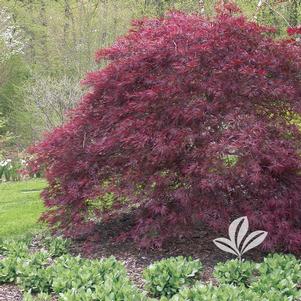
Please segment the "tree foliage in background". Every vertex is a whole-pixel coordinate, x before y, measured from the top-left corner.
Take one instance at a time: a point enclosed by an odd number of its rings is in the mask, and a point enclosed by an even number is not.
[[[0,114],[0,160],[2,160],[3,156],[7,154],[5,154],[5,150],[7,146],[7,145],[12,139],[13,138],[10,133],[6,131],[6,120]]]
[[[90,1],[76,0],[37,1],[33,0],[0,0],[0,48],[2,57],[8,55],[10,59],[0,63],[0,111],[7,119],[7,129],[12,132],[18,137],[18,148],[23,149],[32,142],[40,139],[43,132],[49,130],[49,122],[45,122],[45,114],[40,114],[41,110],[34,96],[39,95],[41,102],[45,103],[49,98],[50,88],[39,91],[36,79],[44,83],[66,82],[66,77],[70,83],[74,82],[74,90],[78,90],[78,83],[74,80],[82,78],[87,71],[100,68],[94,61],[94,54],[97,49],[111,45],[117,37],[124,34],[129,27],[131,20],[145,16],[161,16],[170,9],[182,10],[191,13],[197,13],[211,17],[215,14],[214,7],[230,1],[212,0],[118,0],[111,1],[95,0]],[[260,23],[277,27],[276,36],[285,36],[287,26],[295,26],[300,23],[301,9],[300,0],[235,0],[247,17]],[[48,107],[48,111],[51,116],[57,116],[56,110]],[[80,99],[74,99],[71,101],[75,104]],[[54,90],[52,98],[57,97]],[[100,66],[106,65],[102,62]]]
[[[20,86],[24,80],[26,80],[28,72],[26,64],[22,56],[24,55],[26,48],[26,39],[25,34],[21,27],[14,21],[12,13],[8,9],[1,7],[0,10],[0,74],[1,72],[0,81],[0,112],[1,118],[4,118],[5,122],[2,122],[0,131],[3,136],[8,132],[14,133],[18,132],[20,122],[23,118],[23,113],[22,108],[24,108],[24,103],[20,95],[18,86]],[[9,153],[9,149],[16,145],[13,139],[9,139],[11,143],[1,143],[1,153]]]
[[[44,76],[40,78],[34,76],[30,79],[34,82],[26,86],[25,91],[25,106],[28,112],[31,112],[34,122],[40,122],[37,124],[32,126],[35,132],[34,135],[39,137],[44,130],[50,130],[64,123],[67,119],[67,112],[74,108],[75,104],[81,99],[84,91],[80,84],[80,79],[76,78],[74,79],[65,75],[58,79],[50,76]]]
[[[109,192],[114,192],[117,196],[111,208],[94,212],[103,221],[112,220],[125,210],[135,208],[136,224],[127,235],[143,246],[158,246],[172,237],[190,234],[195,224],[202,220],[216,230],[225,230],[233,217],[248,215],[252,227],[270,232],[265,244],[266,249],[300,252],[301,222],[300,132],[293,122],[295,113],[300,113],[301,87],[300,81],[301,51],[300,44],[291,40],[272,39],[274,30],[249,22],[243,16],[231,16],[237,9],[234,5],[228,5],[228,10],[223,11],[213,20],[204,19],[198,16],[181,13],[172,13],[163,18],[145,19],[136,22],[130,33],[118,40],[112,47],[100,50],[97,54],[98,60],[106,60],[108,65],[104,68],[88,74],[85,83],[92,88],[73,113],[69,122],[51,132],[43,141],[31,149],[36,158],[32,163],[33,170],[44,167],[49,186],[42,194],[48,211],[44,216],[44,220],[63,229],[67,235],[78,236],[93,230],[93,221],[89,219],[87,200],[97,199]]]
[[[23,32],[20,28],[12,19],[12,15],[8,10],[4,8],[0,8],[0,33],[1,51],[0,62],[3,62],[7,60],[12,56],[16,54],[20,54],[24,52],[25,46],[26,44],[24,40]]]

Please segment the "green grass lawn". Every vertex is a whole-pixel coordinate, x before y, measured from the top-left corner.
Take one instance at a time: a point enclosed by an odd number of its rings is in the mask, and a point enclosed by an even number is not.
[[[37,223],[39,217],[44,208],[40,196],[41,191],[46,185],[46,181],[39,179],[37,180],[33,180],[17,182],[0,183],[0,238],[14,238],[28,235],[35,232],[39,229],[41,229],[41,225]]]

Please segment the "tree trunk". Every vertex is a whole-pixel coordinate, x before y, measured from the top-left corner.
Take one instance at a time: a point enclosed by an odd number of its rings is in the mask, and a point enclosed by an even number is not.
[[[40,23],[42,27],[41,42],[41,46],[42,54],[45,66],[48,67],[49,65],[49,61],[48,57],[49,55],[48,51],[47,38],[47,23],[46,8],[46,4],[45,0],[41,0],[40,3]]]

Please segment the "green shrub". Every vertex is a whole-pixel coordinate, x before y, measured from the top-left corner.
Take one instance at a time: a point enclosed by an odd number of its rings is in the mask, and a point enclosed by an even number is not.
[[[95,290],[88,289],[88,290],[82,288],[80,289],[73,289],[59,295],[59,301],[96,301],[100,300],[117,301],[144,301],[149,300],[144,294],[140,292],[130,284],[126,284],[121,281],[113,284],[113,283],[107,280],[105,282],[95,287]]]
[[[248,261],[244,261],[242,262],[237,259],[231,260],[225,262],[221,262],[216,265],[214,269],[214,277],[218,280],[220,284],[232,284],[237,286],[244,285],[248,287],[254,279],[254,273],[256,268],[256,264],[252,262]]]
[[[74,257],[70,255],[64,255],[64,256],[57,258],[53,266],[53,273],[55,276],[53,280],[53,289],[55,293],[65,292],[71,289],[77,289],[83,286],[87,288],[95,283],[91,279],[94,271],[87,268],[86,260],[78,256]]]
[[[127,301],[141,301],[147,298],[134,287],[128,278],[123,264],[112,257],[101,260],[89,260],[66,255],[57,259],[53,267],[54,272],[53,289],[59,296],[59,301],[91,301],[104,300],[117,301],[122,300]]]
[[[6,240],[0,242],[0,254],[6,257],[0,260],[0,284],[16,282],[17,272],[16,267],[22,259],[28,256],[28,247],[25,242],[21,241]]]
[[[7,257],[1,260],[0,261],[0,284],[10,283],[15,282],[17,275],[16,267],[20,258],[14,257]]]
[[[267,301],[269,300],[260,299],[258,295],[254,292],[244,287],[240,287],[228,285],[223,285],[219,287],[215,287],[210,285],[206,286],[195,286],[192,288],[187,288],[181,291],[170,300],[173,301],[216,301],[260,301]],[[159,301],[166,301],[169,299],[162,299]]]
[[[154,300],[145,296],[146,292],[139,291],[128,278],[124,265],[113,257],[100,260],[90,260],[65,254],[53,260],[50,256],[55,257],[68,251],[69,241],[60,237],[52,239],[46,239],[45,245],[50,252],[42,251],[30,255],[26,242],[6,241],[0,241],[0,254],[5,256],[0,262],[0,284],[16,282],[25,292],[24,301],[50,301],[53,296],[49,294],[56,293],[59,301],[147,301]],[[156,262],[149,266],[143,273],[145,281],[145,287],[152,297],[161,297],[160,301],[207,301],[211,300],[222,301],[293,301],[301,300],[301,292],[299,288],[301,280],[301,261],[291,255],[273,254],[267,256],[261,264],[257,264],[247,261],[230,260],[224,263],[218,263],[214,270],[214,275],[221,285],[217,287],[210,285],[204,286],[196,283],[202,269],[201,261],[182,257],[173,257]],[[194,284],[192,288],[187,287]]]
[[[261,276],[257,281],[253,283],[250,287],[253,291],[258,293],[259,295],[264,296],[268,293],[269,294],[273,294],[282,300],[286,297],[290,300],[295,300],[301,296],[301,292],[297,289],[297,284],[293,282],[290,278],[288,278],[284,271],[279,272],[281,273],[269,273],[271,274]]]
[[[128,278],[123,264],[119,262],[113,257],[101,260],[93,260],[83,259],[79,257],[73,257],[68,254],[57,259],[53,266],[53,289],[55,293],[64,293],[70,290],[74,289],[76,290],[81,288],[86,290],[90,289],[94,292],[98,285],[109,279],[114,283],[118,283],[120,281],[124,281]]]
[[[68,253],[70,245],[70,240],[62,238],[63,237],[46,237],[44,241],[45,246],[52,257],[59,257],[63,255]]]
[[[52,290],[52,282],[53,276],[52,269],[49,265],[49,254],[46,252],[37,252],[22,260],[18,263],[16,267],[17,273],[17,282],[21,287],[24,291],[28,291],[32,293],[50,293]]]
[[[290,300],[295,300],[301,296],[301,291],[297,289],[299,284],[301,280],[301,268],[300,261],[291,255],[272,254],[267,256],[264,260],[264,262],[260,264],[258,271],[259,271],[259,276],[257,280],[251,286],[252,290],[258,293],[263,296],[267,293],[277,295],[282,297],[280,298],[290,298]]]
[[[267,301],[297,301],[301,299],[297,298],[298,294],[297,296],[294,292],[294,295],[288,296],[281,295],[280,296],[279,291],[275,290],[270,290],[260,295],[260,301],[262,300]]]
[[[0,241],[0,255],[16,257],[18,257],[20,258],[28,256],[28,245],[23,241],[7,240],[3,240],[5,241]]]
[[[143,276],[145,281],[145,288],[152,296],[156,297],[165,296],[170,297],[177,293],[179,290],[188,285],[190,285],[196,282],[199,276],[202,269],[202,263],[198,260],[194,260],[191,258],[185,258],[181,256],[177,257],[173,257],[156,262],[151,265],[143,272]]]
[[[40,293],[36,295],[34,295],[34,296],[27,292],[23,295],[23,301],[49,301],[53,300],[51,295],[44,293]]]
[[[275,254],[270,254],[266,257],[264,259],[263,263],[261,263],[259,267],[259,271],[260,275],[267,275],[274,274],[274,273],[278,274],[282,273],[292,280],[294,283],[298,284],[301,280],[301,261],[297,259],[296,258],[296,257],[292,255],[288,255],[273,253]]]
[[[107,278],[103,284],[104,285],[98,286],[96,287],[95,294],[95,300],[103,300],[110,299],[110,301],[120,301],[118,300],[127,301],[140,301],[145,300],[147,299],[145,295],[138,291],[138,289],[133,286],[130,282],[129,280],[114,281],[114,279],[108,278]]]

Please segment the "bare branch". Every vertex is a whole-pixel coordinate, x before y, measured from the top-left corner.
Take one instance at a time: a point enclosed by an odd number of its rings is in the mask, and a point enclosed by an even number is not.
[[[33,113],[34,117],[38,120],[39,128],[38,130],[40,133],[46,130],[50,130],[64,123],[67,119],[66,112],[74,108],[74,107],[84,94],[84,90],[80,85],[78,79],[75,79],[64,76],[58,79],[49,77],[41,77],[35,76],[32,84],[25,88],[25,102],[27,109]]]

